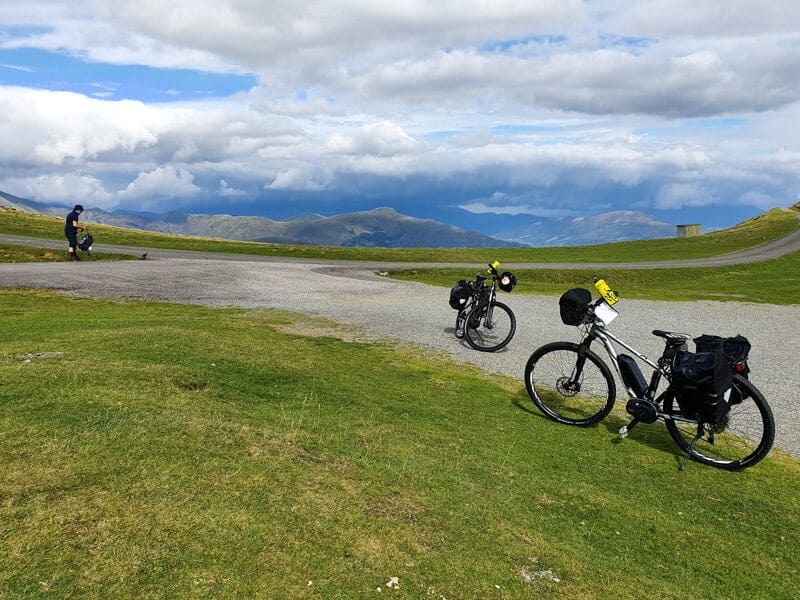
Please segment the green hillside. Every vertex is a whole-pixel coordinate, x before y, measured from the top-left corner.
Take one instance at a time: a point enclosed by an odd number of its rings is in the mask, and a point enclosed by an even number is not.
[[[789,209],[775,209],[729,229],[686,239],[677,238],[574,247],[479,249],[428,249],[420,248],[398,249],[304,246],[241,242],[155,233],[89,224],[98,243],[140,246],[155,248],[229,252],[233,253],[292,257],[379,261],[483,263],[496,256],[506,263],[533,262],[629,262],[695,258],[722,254],[763,244],[797,229],[800,210],[796,206]],[[55,239],[63,239],[63,224],[60,219],[0,209],[0,233]]]

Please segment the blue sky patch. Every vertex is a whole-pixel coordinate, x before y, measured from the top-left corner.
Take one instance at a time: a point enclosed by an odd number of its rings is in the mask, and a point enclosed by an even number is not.
[[[657,40],[650,38],[604,34],[600,36],[601,46],[605,48],[612,48],[633,53],[643,50],[657,43]]]
[[[552,132],[561,131],[565,129],[563,126],[555,125],[521,124],[501,124],[492,127],[490,131],[494,134],[499,135],[508,135],[543,132]]]
[[[482,46],[481,50],[487,52],[494,52],[505,53],[510,51],[517,46],[547,46],[560,45],[566,43],[567,37],[563,35],[534,35],[523,38],[501,41],[491,41],[487,42]]]
[[[134,65],[117,65],[87,62],[63,53],[52,53],[36,49],[0,49],[0,85],[25,87],[58,91],[70,91],[98,98],[112,100],[130,99],[145,102],[166,102],[225,97],[250,89],[258,84],[256,77],[230,74],[221,74],[179,69],[159,69]]]

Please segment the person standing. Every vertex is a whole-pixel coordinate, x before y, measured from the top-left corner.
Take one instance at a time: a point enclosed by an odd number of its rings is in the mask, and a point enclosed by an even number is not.
[[[80,260],[77,254],[77,245],[78,247],[77,234],[78,230],[85,230],[85,227],[79,224],[79,218],[83,211],[82,205],[77,204],[74,208],[66,217],[64,233],[69,243],[69,261],[75,261]]]

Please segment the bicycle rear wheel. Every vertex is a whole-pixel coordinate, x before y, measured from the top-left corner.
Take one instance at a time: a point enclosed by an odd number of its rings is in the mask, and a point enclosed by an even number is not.
[[[542,346],[533,353],[527,362],[525,370],[525,380],[526,388],[534,403],[545,415],[559,423],[582,426],[592,425],[607,416],[613,407],[616,396],[616,389],[613,377],[608,367],[599,356],[590,350],[586,352],[584,360],[580,360],[578,344],[567,342],[556,342]]]
[[[510,308],[501,302],[491,302],[491,314],[487,311],[489,304],[478,305],[471,311],[467,317],[465,325],[465,337],[470,346],[478,351],[491,352],[496,351],[506,346],[514,335],[516,327],[516,319]]]
[[[722,424],[715,426],[666,420],[665,424],[670,434],[680,448],[698,462],[718,468],[729,470],[741,470],[754,465],[765,457],[773,445],[775,433],[775,424],[772,412],[766,400],[759,390],[746,378],[734,373],[732,385],[741,394],[742,402],[733,405]],[[667,394],[664,403],[665,413],[680,412],[677,403],[671,394]],[[703,434],[695,445],[694,449],[690,451],[691,443],[701,429]]]

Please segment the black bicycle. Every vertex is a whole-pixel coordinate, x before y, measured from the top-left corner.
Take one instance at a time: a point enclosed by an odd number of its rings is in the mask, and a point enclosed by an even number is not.
[[[651,332],[665,341],[663,353],[655,362],[609,331],[608,326],[619,314],[603,297],[593,302],[589,291],[578,288],[563,294],[561,301],[561,314],[563,323],[583,328],[580,343],[556,342],[539,347],[530,357],[525,368],[525,387],[536,406],[548,417],[560,423],[581,426],[593,425],[608,415],[614,407],[617,395],[615,381],[610,368],[590,347],[596,340],[601,343],[621,380],[628,397],[626,411],[634,419],[619,430],[619,438],[624,439],[638,422],[652,423],[662,419],[670,435],[687,456],[678,469],[682,470],[689,458],[720,469],[739,470],[753,466],[767,455],[774,442],[775,424],[772,412],[764,396],[748,378],[747,354],[751,345],[741,336],[725,339],[714,336],[697,337],[698,354],[688,352],[689,334],[656,330]],[[701,341],[710,337],[724,352],[728,391],[711,406],[692,405],[679,383],[681,362],[701,356]],[[617,353],[614,343],[624,348],[653,369],[648,383],[632,356]],[[736,346],[733,352],[728,352],[727,341]],[[658,393],[661,382],[666,381],[666,388]]]
[[[460,281],[451,290],[450,305],[458,310],[454,335],[459,339],[464,338],[471,347],[478,351],[491,352],[504,348],[511,341],[516,329],[516,318],[511,309],[505,304],[496,300],[496,291],[498,287],[505,292],[511,292],[516,284],[516,277],[509,271],[498,273],[500,263],[496,261],[490,265],[486,275],[480,273],[476,275],[475,280],[470,282]],[[486,284],[489,276],[490,283]]]

